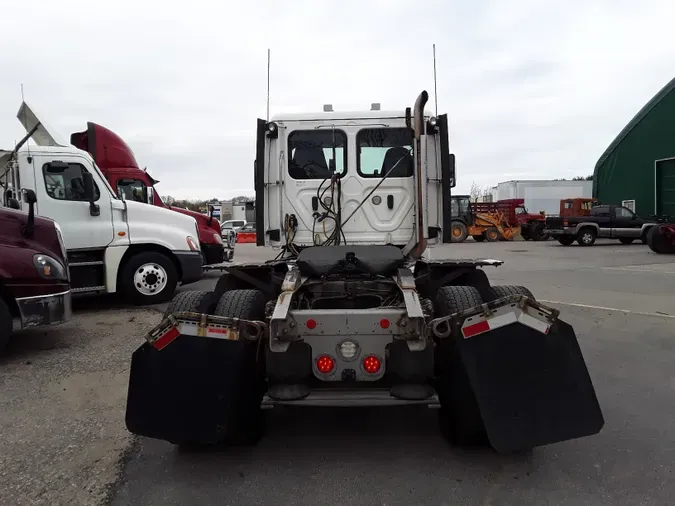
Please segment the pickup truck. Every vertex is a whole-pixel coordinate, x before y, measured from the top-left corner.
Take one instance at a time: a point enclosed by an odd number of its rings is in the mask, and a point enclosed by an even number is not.
[[[0,207],[0,355],[4,351],[12,333],[15,320],[19,322],[21,329],[40,326],[57,325],[71,320],[71,292],[65,246],[59,225],[51,219],[35,216],[36,194],[31,190],[27,190],[23,196],[29,207],[28,213],[15,209],[20,206],[16,199],[10,199],[10,207]]]
[[[649,229],[658,223],[658,219],[644,219],[639,217],[632,211],[625,207],[617,205],[599,205],[592,207],[588,216],[570,216],[550,217],[546,218],[546,232],[564,246],[570,245],[576,240],[580,246],[590,246],[594,244],[597,238],[604,238],[617,239],[623,244],[629,244],[636,240],[640,240],[646,245]]]

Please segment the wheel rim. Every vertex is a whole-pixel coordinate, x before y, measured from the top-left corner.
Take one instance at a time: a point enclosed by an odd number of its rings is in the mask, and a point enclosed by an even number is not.
[[[452,232],[453,236],[456,237],[460,237],[462,233],[460,228],[458,227],[453,227]]]
[[[497,237],[497,233],[495,231],[491,231],[488,233],[491,240],[495,240]]]
[[[591,234],[587,232],[582,235],[582,241],[587,244],[589,244],[592,240],[592,236]]]
[[[141,266],[137,269],[134,275],[134,285],[137,291],[141,294],[147,296],[155,295],[161,292],[167,285],[167,273],[163,267],[155,263],[149,263]]]

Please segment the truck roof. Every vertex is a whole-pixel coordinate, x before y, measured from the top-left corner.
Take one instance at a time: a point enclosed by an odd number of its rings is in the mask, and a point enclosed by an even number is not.
[[[325,121],[330,119],[343,120],[374,119],[405,119],[405,110],[390,110],[386,111],[380,110],[361,110],[359,111],[340,111],[326,112],[322,111],[295,113],[280,113],[272,117],[270,121],[280,122],[287,121]],[[433,116],[429,111],[425,111],[425,117],[429,117]]]

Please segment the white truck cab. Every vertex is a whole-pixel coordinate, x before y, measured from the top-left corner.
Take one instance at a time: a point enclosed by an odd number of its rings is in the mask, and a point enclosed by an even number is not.
[[[454,157],[448,150],[447,114],[435,118],[429,113],[424,114],[428,134],[415,139],[411,123],[410,111],[382,111],[376,106],[371,111],[351,112],[334,112],[330,107],[323,112],[279,115],[270,121],[258,120],[256,167],[256,220],[258,244],[281,248],[290,243],[299,247],[346,244],[355,245],[394,245],[403,248],[406,254],[421,245],[449,242],[440,236],[450,231],[449,221],[449,189],[454,186]],[[416,179],[414,167],[419,163],[420,181]],[[420,216],[416,215],[415,208],[425,210]],[[442,175],[441,166],[448,167]]]
[[[38,118],[33,109],[23,102],[17,116],[28,134],[14,151],[0,151],[0,185],[3,191],[2,202],[5,206],[11,197],[22,203],[19,193],[27,189],[33,190],[37,197],[36,214],[55,220],[60,225],[67,251],[72,289],[75,293],[111,293],[122,292],[128,300],[137,304],[152,304],[170,300],[178,283],[187,284],[202,278],[202,258],[199,245],[197,224],[194,218],[162,208],[118,198],[88,153],[70,145]],[[37,146],[29,146],[27,142],[31,137]]]

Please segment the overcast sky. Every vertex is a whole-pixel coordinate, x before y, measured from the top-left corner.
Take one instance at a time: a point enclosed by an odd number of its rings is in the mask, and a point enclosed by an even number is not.
[[[675,73],[675,45],[672,32],[675,2],[671,0],[463,1],[330,0],[218,2],[168,2],[119,0],[101,6],[90,0],[34,1],[3,4],[0,55],[3,70],[0,85],[0,148],[10,148],[24,133],[15,116],[21,100],[20,86],[23,82],[26,100],[66,137],[85,128],[87,120],[99,123],[120,134],[134,150],[138,160],[159,181],[158,192],[178,198],[223,198],[252,193],[256,117],[265,117],[267,48],[271,48],[271,112],[321,110],[323,103],[332,103],[336,110],[368,108],[371,102],[381,102],[383,109],[411,107],[422,88],[433,94],[432,44],[436,43],[439,111],[449,113],[451,151],[457,154],[458,192],[468,192],[473,181],[483,187],[512,179],[541,179],[591,174],[596,160],[625,124]]]

